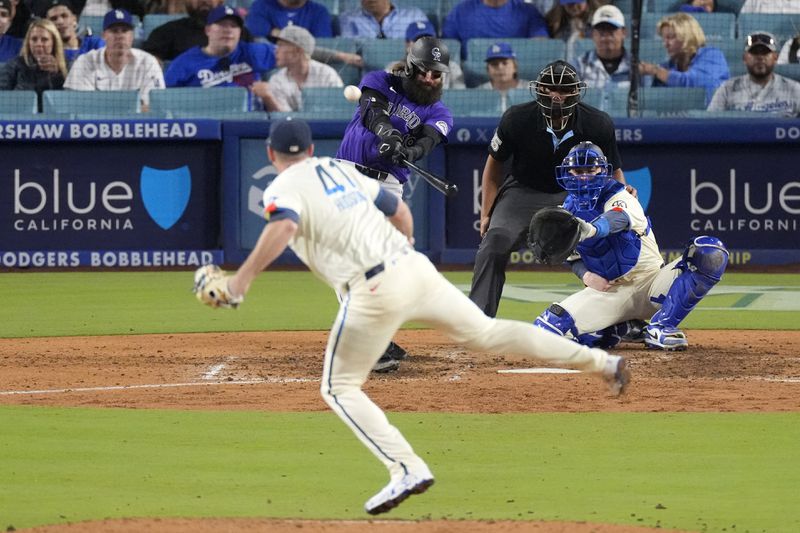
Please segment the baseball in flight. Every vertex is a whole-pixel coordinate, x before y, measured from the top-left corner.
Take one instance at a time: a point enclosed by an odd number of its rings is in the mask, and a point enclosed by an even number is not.
[[[348,101],[355,102],[359,100],[361,96],[361,90],[357,86],[349,85],[344,88],[344,93],[343,91],[344,96]]]

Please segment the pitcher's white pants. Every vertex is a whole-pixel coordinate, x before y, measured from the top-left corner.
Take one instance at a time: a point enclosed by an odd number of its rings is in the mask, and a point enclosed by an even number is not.
[[[385,271],[367,280],[360,275],[349,284],[349,290],[343,293],[340,308],[330,334],[326,350],[321,387],[321,393],[326,402],[351,429],[367,448],[388,468],[393,479],[407,471],[418,471],[426,466],[397,428],[391,425],[382,410],[370,400],[361,388],[386,346],[403,323],[413,320],[425,323],[444,332],[458,343],[472,350],[527,356],[592,372],[602,372],[609,354],[601,350],[588,348],[527,323],[489,318],[465,295],[442,276],[425,256],[413,250],[387,261]]]

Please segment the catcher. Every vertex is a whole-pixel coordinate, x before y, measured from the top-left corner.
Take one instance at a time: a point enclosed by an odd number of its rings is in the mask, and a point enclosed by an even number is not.
[[[586,287],[559,303],[553,304],[536,319],[535,325],[561,335],[570,337],[583,345],[610,348],[624,340],[643,341],[648,348],[667,350],[686,350],[689,341],[677,326],[721,278],[728,262],[728,252],[720,240],[711,236],[700,236],[693,238],[680,258],[664,265],[650,222],[638,200],[625,190],[625,186],[614,180],[611,166],[599,147],[586,140],[572,148],[556,171],[556,180],[568,193],[562,208],[546,208],[532,218],[528,244],[539,261],[548,264],[560,264],[566,260]]]

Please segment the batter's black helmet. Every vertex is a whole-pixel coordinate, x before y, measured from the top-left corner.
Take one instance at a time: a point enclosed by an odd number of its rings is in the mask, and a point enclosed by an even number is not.
[[[564,129],[568,119],[581,99],[585,83],[579,79],[576,69],[566,61],[558,60],[545,66],[541,71],[535,81],[530,84],[530,90],[537,102],[550,127],[556,130]],[[554,100],[551,91],[558,92],[562,96]]]
[[[438,71],[446,73],[450,73],[449,64],[450,55],[448,48],[443,42],[436,38],[428,36],[423,36],[416,40],[412,45],[407,55],[406,62],[406,70],[409,75],[415,68],[422,71]]]

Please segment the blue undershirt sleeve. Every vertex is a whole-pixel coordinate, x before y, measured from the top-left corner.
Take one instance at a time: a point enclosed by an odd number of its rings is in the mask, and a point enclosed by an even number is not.
[[[377,196],[374,201],[375,206],[388,217],[394,215],[397,211],[399,200],[394,194],[388,192],[381,188]]]

